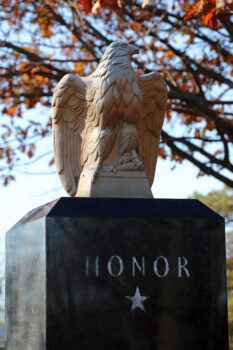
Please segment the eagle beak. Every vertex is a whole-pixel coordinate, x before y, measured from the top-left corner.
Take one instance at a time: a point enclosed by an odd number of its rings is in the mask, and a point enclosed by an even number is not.
[[[131,56],[135,54],[138,54],[139,52],[139,48],[137,46],[130,44],[129,45],[129,52]]]

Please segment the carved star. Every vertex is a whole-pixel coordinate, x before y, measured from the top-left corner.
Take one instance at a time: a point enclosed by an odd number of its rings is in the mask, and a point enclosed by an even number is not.
[[[132,301],[132,305],[130,310],[131,312],[138,308],[139,308],[143,311],[146,312],[145,308],[143,303],[150,297],[148,296],[142,296],[140,292],[138,285],[137,287],[134,296],[126,296],[126,298]]]

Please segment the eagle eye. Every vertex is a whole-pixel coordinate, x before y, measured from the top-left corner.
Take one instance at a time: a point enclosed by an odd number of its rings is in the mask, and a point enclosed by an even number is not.
[[[121,46],[122,48],[126,48],[127,46],[127,44],[122,44]]]

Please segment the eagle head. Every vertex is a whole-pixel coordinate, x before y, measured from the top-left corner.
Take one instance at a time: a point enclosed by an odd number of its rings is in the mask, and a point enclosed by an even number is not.
[[[122,41],[115,41],[110,44],[104,54],[101,60],[102,61],[106,59],[116,58],[126,56],[130,57],[135,54],[139,53],[139,48],[136,46],[132,44],[127,43]]]

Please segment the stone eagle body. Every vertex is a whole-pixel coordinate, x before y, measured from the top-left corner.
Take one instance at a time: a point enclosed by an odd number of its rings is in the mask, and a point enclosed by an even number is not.
[[[72,196],[80,196],[77,192],[81,175],[88,171],[91,175],[90,181],[93,185],[98,182],[99,177],[114,174],[125,174],[129,177],[136,172],[145,172],[151,186],[153,182],[157,157],[160,134],[166,108],[167,92],[165,81],[161,75],[154,73],[138,76],[135,73],[131,64],[131,56],[139,52],[136,46],[122,42],[113,42],[107,49],[94,73],[87,77],[80,77],[70,74],[65,75],[57,85],[53,96],[52,107],[52,115],[55,159],[56,167],[62,183],[67,192]]]

